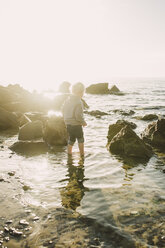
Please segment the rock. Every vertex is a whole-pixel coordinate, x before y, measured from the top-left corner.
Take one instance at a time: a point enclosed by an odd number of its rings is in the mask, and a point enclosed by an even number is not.
[[[23,114],[19,119],[19,126],[21,127],[26,124],[32,121],[30,119],[26,114]]]
[[[3,130],[11,128],[17,128],[19,127],[19,123],[18,118],[15,113],[9,112],[0,107],[0,130]]]
[[[126,110],[124,111],[122,110],[117,109],[112,112],[117,113],[118,113],[125,116],[130,116],[135,114],[136,113],[132,110]]]
[[[31,220],[36,221],[40,219],[38,216],[36,216]]]
[[[45,142],[41,141],[20,141],[16,142],[11,146],[8,148],[18,153],[24,154],[28,154],[32,155],[35,154],[39,154],[48,152],[49,148]]]
[[[149,114],[142,117],[140,116],[133,117],[139,120],[149,121],[153,120],[157,120],[158,118],[158,116],[154,114]]]
[[[70,93],[70,88],[71,84],[69,82],[65,81],[61,83],[59,87],[59,90],[57,90],[61,93]]]
[[[92,110],[94,111],[85,111],[83,112],[92,116],[99,117],[106,115],[108,115],[108,113],[97,110]]]
[[[14,176],[15,175],[15,171],[10,171],[12,172],[8,172],[9,177],[10,176]]]
[[[9,229],[10,236],[11,235],[17,237],[24,235],[22,234],[24,233],[12,227]]]
[[[97,84],[93,84],[86,88],[86,93],[93,94],[109,94],[108,83],[99,83]]]
[[[8,220],[4,223],[9,224],[13,223],[13,221],[12,220]]]
[[[29,225],[29,221],[28,223],[25,219],[23,219],[19,221],[19,225],[20,224],[24,226],[28,226]]]
[[[29,122],[24,125],[19,129],[19,133],[18,138],[20,140],[31,140],[35,139],[40,138],[43,136],[43,131],[42,122],[40,121],[31,121],[33,122]]]
[[[128,126],[133,129],[137,128],[136,127],[136,124],[132,122],[130,122],[123,120],[118,120],[115,124],[109,125],[108,136],[107,135],[108,141],[108,143],[111,142],[112,138],[118,133],[119,133],[122,128],[126,126]]]
[[[118,86],[114,85],[109,89],[109,93],[117,93],[121,91],[116,87]]]
[[[127,125],[128,126],[123,127],[112,139],[109,144],[109,150],[114,154],[119,155],[122,157],[128,157],[149,159],[153,154],[153,153],[150,147],[145,144],[143,140],[139,138],[135,132]]]
[[[67,145],[67,132],[66,127],[64,122],[63,117],[59,116],[53,116],[48,119],[44,128],[44,139],[46,143],[52,146],[57,145]]]
[[[157,121],[150,124],[148,126],[141,135],[143,140],[146,142],[147,142],[156,148],[158,148],[162,150],[165,150],[165,119],[163,118],[158,120]]]

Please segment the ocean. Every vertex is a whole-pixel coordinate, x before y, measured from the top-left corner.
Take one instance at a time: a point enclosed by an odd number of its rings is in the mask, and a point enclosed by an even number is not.
[[[110,153],[106,147],[107,141],[108,127],[121,118],[135,123],[138,127],[134,130],[139,136],[151,121],[145,121],[138,118],[148,114],[155,114],[161,117],[165,117],[165,80],[154,79],[120,81],[116,86],[125,94],[121,95],[87,95],[83,97],[90,107],[88,111],[99,110],[109,114],[97,118],[86,113],[85,118],[88,125],[84,128],[85,142],[85,157],[84,162],[79,156],[77,144],[73,148],[73,160],[68,159],[66,152],[66,147],[56,147],[54,151],[46,154],[31,156],[24,156],[12,152],[7,148],[17,140],[17,134],[0,133],[1,148],[0,153],[0,178],[4,179],[0,184],[0,231],[3,230],[6,220],[12,219],[16,225],[20,218],[31,220],[32,216],[39,215],[39,220],[32,223],[32,227],[23,239],[12,239],[4,244],[8,247],[25,247],[28,243],[32,245],[26,247],[124,247],[165,247],[165,180],[165,153],[156,152],[147,163],[128,164]],[[135,111],[133,115],[125,114],[131,111]],[[56,220],[53,226],[54,216]]]

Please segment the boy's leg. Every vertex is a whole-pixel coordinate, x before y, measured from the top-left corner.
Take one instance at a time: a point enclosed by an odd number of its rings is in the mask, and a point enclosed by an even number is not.
[[[84,143],[78,143],[80,154],[80,156],[84,156]]]
[[[68,136],[69,136],[67,149],[68,155],[72,155],[72,149],[74,144],[76,140],[74,133],[74,126],[68,125],[67,124],[67,128]]]
[[[72,155],[72,151],[73,145],[69,144],[68,143],[67,150],[68,154],[71,155]]]

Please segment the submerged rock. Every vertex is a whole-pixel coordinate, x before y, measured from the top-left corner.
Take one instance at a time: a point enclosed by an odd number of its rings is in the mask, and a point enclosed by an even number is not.
[[[18,138],[20,140],[31,140],[43,137],[43,131],[42,122],[38,120],[39,121],[35,121],[29,122],[24,125],[19,129],[19,133]]]
[[[157,148],[162,149],[160,150],[165,150],[165,119],[163,118],[157,121],[150,124],[148,126],[144,131],[142,134],[142,139],[146,142]]]
[[[49,148],[45,142],[41,141],[17,141],[19,142],[15,142],[11,147],[10,145],[9,149],[18,153],[25,154],[34,154],[38,153],[36,154],[44,153],[48,152]]]
[[[109,144],[109,149],[112,153],[117,155],[124,156],[139,158],[149,158],[153,155],[152,151],[149,146],[146,145],[143,140],[139,138],[135,132],[128,126],[125,126],[113,137]]]
[[[59,116],[53,116],[48,119],[44,128],[44,139],[46,143],[52,146],[57,145],[67,145],[67,132],[66,127],[64,122],[63,117]]]
[[[92,110],[94,111],[85,111],[84,113],[88,114],[92,116],[99,117],[106,115],[108,115],[108,113],[97,110]]]

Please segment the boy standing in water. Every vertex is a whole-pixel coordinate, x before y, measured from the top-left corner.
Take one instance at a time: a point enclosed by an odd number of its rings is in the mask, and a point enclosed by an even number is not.
[[[81,157],[82,156],[84,156],[84,140],[83,129],[82,127],[87,125],[87,124],[84,119],[83,112],[83,104],[81,98],[83,97],[85,89],[84,85],[81,83],[77,83],[72,86],[72,94],[65,102],[63,106],[63,114],[64,120],[66,125],[69,138],[68,143],[68,154],[71,155],[73,146],[76,140],[78,140],[78,145]]]

